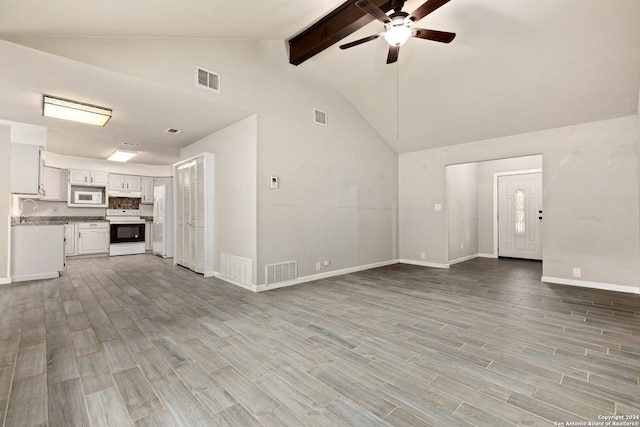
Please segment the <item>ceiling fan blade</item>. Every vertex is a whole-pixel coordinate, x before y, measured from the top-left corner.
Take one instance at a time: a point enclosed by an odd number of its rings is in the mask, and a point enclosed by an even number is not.
[[[378,34],[370,36],[348,43],[339,46],[340,49],[347,49],[364,43],[370,41],[377,39],[380,35],[381,34]]]
[[[455,33],[417,28],[411,28],[416,32],[411,36],[418,38],[430,40],[439,42],[444,43],[450,43],[454,39],[456,35]]]
[[[396,62],[398,59],[399,51],[400,47],[398,46],[390,46],[389,49],[388,53],[387,62],[385,63],[390,64]]]
[[[428,0],[409,15],[409,19],[410,19],[416,22],[423,18],[434,11],[450,1],[451,0]]]
[[[391,23],[391,19],[386,14],[386,13],[368,0],[360,0],[356,2],[356,6],[383,23]]]

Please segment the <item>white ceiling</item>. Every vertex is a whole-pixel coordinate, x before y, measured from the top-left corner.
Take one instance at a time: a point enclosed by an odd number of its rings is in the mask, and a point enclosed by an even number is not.
[[[640,81],[640,0],[585,1],[581,0],[453,0],[419,22],[418,26],[458,33],[456,39],[449,45],[411,38],[401,49],[398,63],[386,66],[386,44],[381,39],[343,51],[335,45],[310,60],[344,95],[398,153],[636,114]],[[49,127],[49,149],[58,153],[103,158],[122,140],[143,141],[144,151],[135,161],[151,164],[164,164],[176,161],[179,148],[250,114],[246,108],[227,105],[108,70],[7,43],[0,43],[0,119],[43,125]],[[79,7],[77,0],[44,1],[4,0],[0,1],[0,38],[12,40],[28,36],[185,37],[227,39],[285,40],[301,31],[338,5],[343,0],[318,0],[298,2],[279,0],[237,0],[231,3],[218,0],[115,0]],[[45,118],[39,114],[42,93],[108,106],[120,115],[104,128],[92,129]],[[375,21],[340,43],[381,32],[381,25]],[[423,0],[408,0],[404,9],[410,11],[419,6]],[[173,136],[162,131],[171,126],[185,131]],[[196,108],[184,109],[187,102]]]

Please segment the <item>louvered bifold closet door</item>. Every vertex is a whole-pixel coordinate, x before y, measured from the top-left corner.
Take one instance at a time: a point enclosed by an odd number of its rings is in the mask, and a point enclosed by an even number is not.
[[[214,238],[213,233],[214,225],[213,210],[214,203],[213,184],[214,174],[214,155],[210,153],[205,154],[175,165],[176,183],[176,230],[175,234],[176,242],[176,250],[174,262],[209,277],[214,275]]]
[[[195,185],[191,188],[195,195],[195,202],[192,206],[194,219],[193,238],[197,249],[193,261],[195,266],[194,270],[200,273],[204,273],[205,269],[204,263],[205,255],[205,187],[207,184],[205,181],[205,165],[204,158],[201,157],[196,160],[195,169]]]
[[[183,166],[177,167],[175,172],[177,185],[175,191],[175,199],[176,203],[175,210],[176,217],[175,218],[175,235],[174,262],[180,265],[184,265],[184,229],[185,225],[184,208],[184,191],[185,181],[184,183],[185,170]]]
[[[191,170],[193,167],[193,162],[190,162],[185,165],[184,174],[183,201],[184,199],[183,208],[183,215],[185,220],[185,224],[183,228],[183,261],[182,265],[188,268],[192,269],[192,258],[191,254],[192,242],[191,208],[192,192],[192,185]]]

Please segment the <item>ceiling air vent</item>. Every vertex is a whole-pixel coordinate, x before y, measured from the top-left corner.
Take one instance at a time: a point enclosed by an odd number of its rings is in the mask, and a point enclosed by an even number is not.
[[[128,147],[135,148],[140,147],[141,144],[139,143],[134,143],[126,141],[122,141],[121,144],[122,145],[126,147]]]
[[[327,113],[323,111],[318,109],[314,109],[314,122],[321,125],[326,126],[328,125],[327,118],[328,120]]]
[[[181,132],[181,130],[173,128],[169,128],[165,130],[165,132],[173,134],[177,134],[177,133]]]
[[[220,75],[219,73],[208,70],[201,67],[197,67],[196,78],[196,82],[197,86],[205,88],[213,91],[220,94]]]

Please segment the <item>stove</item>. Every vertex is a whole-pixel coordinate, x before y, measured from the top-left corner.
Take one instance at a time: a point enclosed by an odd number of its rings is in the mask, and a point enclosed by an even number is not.
[[[106,218],[110,224],[110,240],[109,255],[112,256],[124,255],[141,254],[145,253],[145,220],[140,219],[140,209],[106,209]]]

